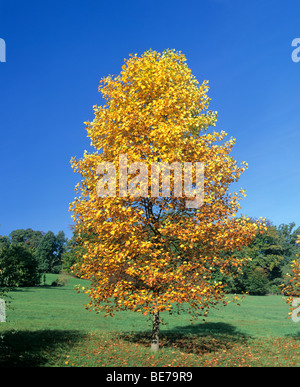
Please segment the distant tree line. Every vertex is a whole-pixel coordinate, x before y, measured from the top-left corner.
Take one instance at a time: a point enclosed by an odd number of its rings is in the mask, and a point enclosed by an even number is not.
[[[63,271],[76,275],[76,269],[80,264],[84,251],[84,245],[85,237],[76,233],[68,240],[63,231],[59,231],[56,236],[51,230],[46,233],[29,229],[20,229],[12,232],[7,236],[0,236],[0,290],[6,288],[17,286],[32,286],[39,285],[43,280],[44,273],[53,273],[57,274]],[[280,294],[282,289],[281,285],[286,284],[287,279],[286,274],[292,272],[291,265],[293,260],[297,259],[299,248],[296,243],[297,237],[300,233],[300,227],[296,228],[295,223],[283,224],[276,226],[270,221],[266,221],[267,229],[263,234],[258,233],[252,243],[239,251],[224,252],[224,258],[236,254],[248,258],[241,270],[232,266],[232,276],[223,276],[220,272],[216,271],[214,279],[226,285],[228,293],[248,293],[253,295]]]

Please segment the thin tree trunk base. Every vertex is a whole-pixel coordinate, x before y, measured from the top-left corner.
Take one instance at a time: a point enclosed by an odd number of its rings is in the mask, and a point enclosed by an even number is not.
[[[153,315],[153,326],[151,344],[151,351],[153,352],[157,352],[159,349],[159,312],[154,312]]]

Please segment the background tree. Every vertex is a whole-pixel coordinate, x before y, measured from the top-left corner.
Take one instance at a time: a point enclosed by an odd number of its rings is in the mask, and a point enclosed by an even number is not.
[[[293,263],[297,258],[297,254],[299,254],[299,248],[297,244],[298,239],[300,234],[300,227],[296,227],[295,223],[293,222],[287,224],[282,224],[277,227],[277,230],[282,239],[283,257],[284,257],[281,268],[281,275],[283,279],[285,279],[282,283],[286,283],[286,276],[287,273],[291,273],[292,269]]]
[[[72,273],[72,267],[74,266],[73,270],[74,268],[73,274],[76,274],[76,267],[80,266],[80,263],[85,252],[85,250],[83,246],[84,245],[84,241],[83,237],[79,235],[78,231],[75,230],[75,231],[72,236],[68,241],[63,252],[62,257],[62,270],[70,274]]]
[[[244,280],[244,285],[246,292],[252,295],[263,295],[267,294],[268,290],[268,276],[265,269],[262,267],[254,267],[252,271],[248,271],[247,275]]]
[[[157,351],[160,313],[166,311],[171,312],[181,305],[189,306],[191,314],[206,315],[209,309],[218,303],[225,303],[222,283],[214,281],[213,274],[217,268],[224,276],[234,267],[239,268],[244,258],[225,254],[250,243],[261,225],[244,218],[235,219],[244,191],[229,193],[230,184],[237,181],[246,167],[245,163],[239,166],[230,154],[236,140],[232,139],[225,141],[226,133],[212,130],[216,123],[216,113],[209,111],[208,84],[205,80],[201,85],[191,73],[183,54],[169,50],[159,53],[150,50],[139,57],[135,55],[126,60],[119,76],[109,76],[101,81],[99,89],[105,101],[104,106],[94,106],[95,119],[87,124],[87,132],[96,151],[92,153],[85,152],[83,159],[72,159],[73,168],[84,177],[77,187],[78,196],[71,205],[76,228],[87,236],[84,246],[87,251],[82,261],[73,268],[83,277],[91,280],[91,286],[87,292],[91,298],[90,307],[106,311],[106,315],[113,315],[115,311],[128,309],[152,315],[153,322],[152,349]],[[120,178],[120,172],[116,167],[116,197],[99,197],[97,191],[97,168],[100,163],[106,161],[112,162],[117,168],[120,154],[126,155],[128,163],[143,162],[150,172],[152,163],[162,161],[168,163],[203,162],[205,166],[204,203],[200,209],[190,209],[186,206],[187,192],[180,197],[174,195],[174,173],[171,177],[171,197],[151,197],[151,183],[146,188],[146,195],[129,195]],[[128,176],[128,186],[142,192],[143,187],[136,183],[140,164],[136,164],[136,173]]]
[[[56,249],[55,254],[57,258],[57,266],[56,271],[58,271],[61,269],[62,265],[62,260],[63,254],[65,250],[67,243],[67,239],[64,232],[63,231],[59,231],[56,236]]]
[[[40,281],[40,275],[38,269],[38,263],[33,253],[26,249],[23,245],[11,244],[1,249],[0,250],[0,287],[5,288],[28,286],[32,286],[39,285]]]
[[[10,244],[10,240],[9,237],[5,236],[0,236],[0,252],[1,250],[1,249],[6,248],[8,248]]]
[[[65,234],[61,230],[56,236],[52,231],[48,231],[43,237],[40,241],[37,247],[36,252],[36,256],[39,262],[40,273],[58,273],[61,269],[61,264],[62,256],[66,242]]]
[[[35,253],[38,245],[45,233],[41,231],[35,231],[30,228],[25,229],[18,229],[11,232],[9,236],[10,238],[10,242],[15,245],[21,245]]]

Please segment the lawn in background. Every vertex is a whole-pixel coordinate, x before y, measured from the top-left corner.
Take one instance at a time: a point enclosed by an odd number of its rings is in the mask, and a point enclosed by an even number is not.
[[[149,347],[151,328],[151,323],[148,317],[132,312],[119,312],[112,318],[86,310],[85,306],[89,300],[87,295],[75,292],[75,285],[87,286],[87,281],[69,277],[66,286],[50,286],[58,275],[48,275],[44,286],[24,288],[11,292],[11,304],[7,311],[7,323],[0,323],[0,366],[181,366],[300,366],[300,323],[295,323],[288,317],[289,307],[281,296],[246,296],[239,305],[232,303],[217,310],[212,310],[205,322],[201,319],[191,324],[189,314],[175,315],[161,314],[165,322],[161,327],[161,348],[158,354],[152,354]]]

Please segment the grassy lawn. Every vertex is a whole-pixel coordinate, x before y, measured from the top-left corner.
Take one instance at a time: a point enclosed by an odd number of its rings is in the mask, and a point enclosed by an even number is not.
[[[49,286],[58,276],[48,274],[46,286],[19,289],[11,293],[12,299],[11,307],[7,311],[7,323],[0,323],[0,366],[163,366],[300,366],[300,323],[295,323],[288,317],[289,307],[280,296],[245,296],[240,306],[232,303],[218,310],[212,310],[206,322],[198,321],[191,324],[189,315],[162,315],[168,323],[161,326],[161,350],[156,354],[152,354],[149,349],[149,335],[151,328],[149,319],[143,315],[130,312],[119,312],[113,318],[87,311],[84,306],[89,300],[85,294],[78,294],[73,288],[79,284],[84,285],[84,281],[70,278],[66,286],[56,287]]]

